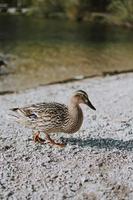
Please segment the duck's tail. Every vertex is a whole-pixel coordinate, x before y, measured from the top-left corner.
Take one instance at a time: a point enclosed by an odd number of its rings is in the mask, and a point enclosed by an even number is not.
[[[9,109],[12,111],[16,111],[20,108],[11,108],[13,109]]]
[[[16,121],[19,122],[24,121],[22,122],[26,121],[25,111],[24,113],[23,109],[17,108],[13,108],[9,110],[12,112],[8,114],[10,115],[8,116],[15,118]]]
[[[22,117],[26,116],[25,115],[25,111],[24,113],[23,109],[17,108],[11,108],[13,109],[9,109],[12,111],[17,114],[18,114]]]

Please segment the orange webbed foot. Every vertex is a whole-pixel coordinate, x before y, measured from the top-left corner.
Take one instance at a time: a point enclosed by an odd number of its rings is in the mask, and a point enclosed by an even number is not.
[[[41,144],[44,144],[45,140],[41,138],[40,138],[39,134],[40,136],[40,132],[38,132],[34,134],[33,138],[34,142],[37,142]]]
[[[51,138],[47,133],[46,135],[47,139],[49,144],[55,145],[61,147],[62,148],[66,146],[66,144],[62,143],[58,143],[56,142],[52,139]]]

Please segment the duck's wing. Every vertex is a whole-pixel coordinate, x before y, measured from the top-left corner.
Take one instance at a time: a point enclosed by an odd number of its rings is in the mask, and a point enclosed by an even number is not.
[[[16,108],[10,109],[13,111],[19,114],[20,117],[24,117],[25,119],[25,116],[28,120],[32,120],[33,121],[38,119],[41,118],[52,120],[52,118],[54,119],[55,117],[59,119],[60,117],[63,120],[65,118],[66,114],[68,111],[67,107],[63,104],[57,103],[53,102],[55,103],[43,103],[33,104],[33,105],[21,108]]]

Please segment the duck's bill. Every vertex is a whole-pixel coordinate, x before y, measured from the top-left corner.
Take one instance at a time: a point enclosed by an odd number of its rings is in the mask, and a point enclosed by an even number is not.
[[[96,110],[96,109],[92,104],[88,98],[87,106],[88,105],[91,109]]]

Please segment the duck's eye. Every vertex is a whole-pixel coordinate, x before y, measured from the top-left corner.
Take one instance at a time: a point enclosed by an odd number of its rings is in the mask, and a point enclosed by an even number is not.
[[[85,101],[88,99],[83,95],[82,94],[82,99]]]

